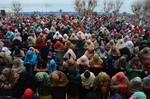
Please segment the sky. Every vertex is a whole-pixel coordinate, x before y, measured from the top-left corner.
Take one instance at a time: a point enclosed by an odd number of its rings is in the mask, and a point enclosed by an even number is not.
[[[60,10],[61,8],[63,12],[67,12],[69,11],[73,12],[75,11],[74,8],[74,1],[76,0],[0,0],[1,4],[0,2],[0,9],[5,9],[3,10],[9,11],[11,10],[11,6],[13,1],[19,1],[22,5],[22,12],[30,12],[34,11],[45,12],[56,11],[56,12]],[[136,0],[122,0],[124,3],[121,8],[120,11],[121,12],[123,12],[132,13],[131,6],[131,5],[134,1],[138,1]],[[98,5],[95,9],[95,11],[99,12],[103,12],[103,4],[104,0],[96,0],[98,1]]]

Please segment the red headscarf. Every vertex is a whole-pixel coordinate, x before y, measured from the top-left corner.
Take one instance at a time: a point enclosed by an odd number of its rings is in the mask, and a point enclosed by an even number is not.
[[[34,99],[34,95],[32,90],[29,88],[25,90],[24,95],[24,99]]]
[[[128,81],[124,73],[122,72],[118,72],[117,74],[112,77],[112,80],[118,84],[118,91],[122,96],[126,96],[128,91]]]
[[[57,41],[54,45],[54,49],[59,50],[64,50],[64,45],[59,41]]]
[[[38,37],[36,41],[36,42],[35,46],[37,50],[38,48],[39,52],[44,45],[45,47],[46,42],[45,41],[42,37]]]
[[[147,71],[150,75],[150,60],[146,60],[143,65],[145,71]]]

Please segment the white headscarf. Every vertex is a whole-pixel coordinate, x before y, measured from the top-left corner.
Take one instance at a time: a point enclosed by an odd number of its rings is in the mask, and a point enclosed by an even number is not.
[[[65,58],[69,59],[69,54],[72,56],[70,58],[74,58],[72,59],[76,60],[76,56],[72,49],[68,49],[68,50],[63,57],[64,58]]]
[[[23,64],[23,60],[22,60],[18,58],[16,59],[14,59],[14,63],[15,61],[18,65],[18,66],[14,64],[13,63],[12,70],[15,71],[16,73],[20,73],[26,71],[26,70]]]
[[[2,50],[6,55],[10,55],[11,53],[11,52],[7,47],[3,47]]]
[[[63,36],[57,31],[53,37],[54,40],[56,37],[63,38]]]
[[[125,47],[130,48],[134,47],[134,45],[132,41],[128,41],[125,43]]]
[[[66,33],[63,35],[63,42],[68,41],[69,37]]]
[[[90,77],[88,78],[85,77],[83,72],[81,75],[81,81],[83,86],[86,86],[93,87],[93,84],[95,79],[95,75],[91,72],[90,73]]]

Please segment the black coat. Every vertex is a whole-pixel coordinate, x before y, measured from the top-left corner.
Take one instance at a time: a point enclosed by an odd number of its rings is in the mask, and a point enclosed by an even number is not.
[[[80,74],[79,73],[76,77],[72,77],[68,76],[68,80],[69,80],[67,88],[67,94],[70,96],[80,96],[81,86],[82,86]]]
[[[17,98],[19,98],[23,95],[24,91],[28,88],[32,89],[35,93],[36,89],[36,83],[34,77],[33,77],[27,72],[22,72],[19,77],[18,82],[16,85],[15,91],[16,90],[17,90],[17,94],[16,92]]]
[[[51,87],[51,99],[66,99],[66,87]]]

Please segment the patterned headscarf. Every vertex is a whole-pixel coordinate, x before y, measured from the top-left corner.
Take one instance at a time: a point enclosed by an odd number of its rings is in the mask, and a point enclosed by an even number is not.
[[[98,55],[99,54],[94,54],[93,58],[90,60],[90,65],[91,67],[95,65],[100,65],[104,62],[103,61]]]
[[[35,77],[38,82],[42,82],[44,85],[49,86],[50,86],[50,76],[45,72],[39,72],[35,74]]]
[[[63,72],[59,71],[55,71],[51,73],[53,74],[50,75],[51,84],[51,87],[66,87],[66,86],[68,82],[68,80],[66,76]]]
[[[26,70],[23,64],[23,60],[22,60],[18,58],[16,58],[15,60],[14,58],[12,69],[13,70],[18,73],[20,73],[26,71]]]
[[[101,92],[104,96],[105,95],[107,91],[107,87],[110,81],[110,78],[108,74],[104,72],[100,72],[97,77],[98,77],[98,79],[101,85]]]
[[[0,80],[1,80],[8,85],[11,84],[15,84],[19,77],[20,76],[11,69],[12,68],[4,68],[1,73],[3,74],[1,75],[0,76]]]

